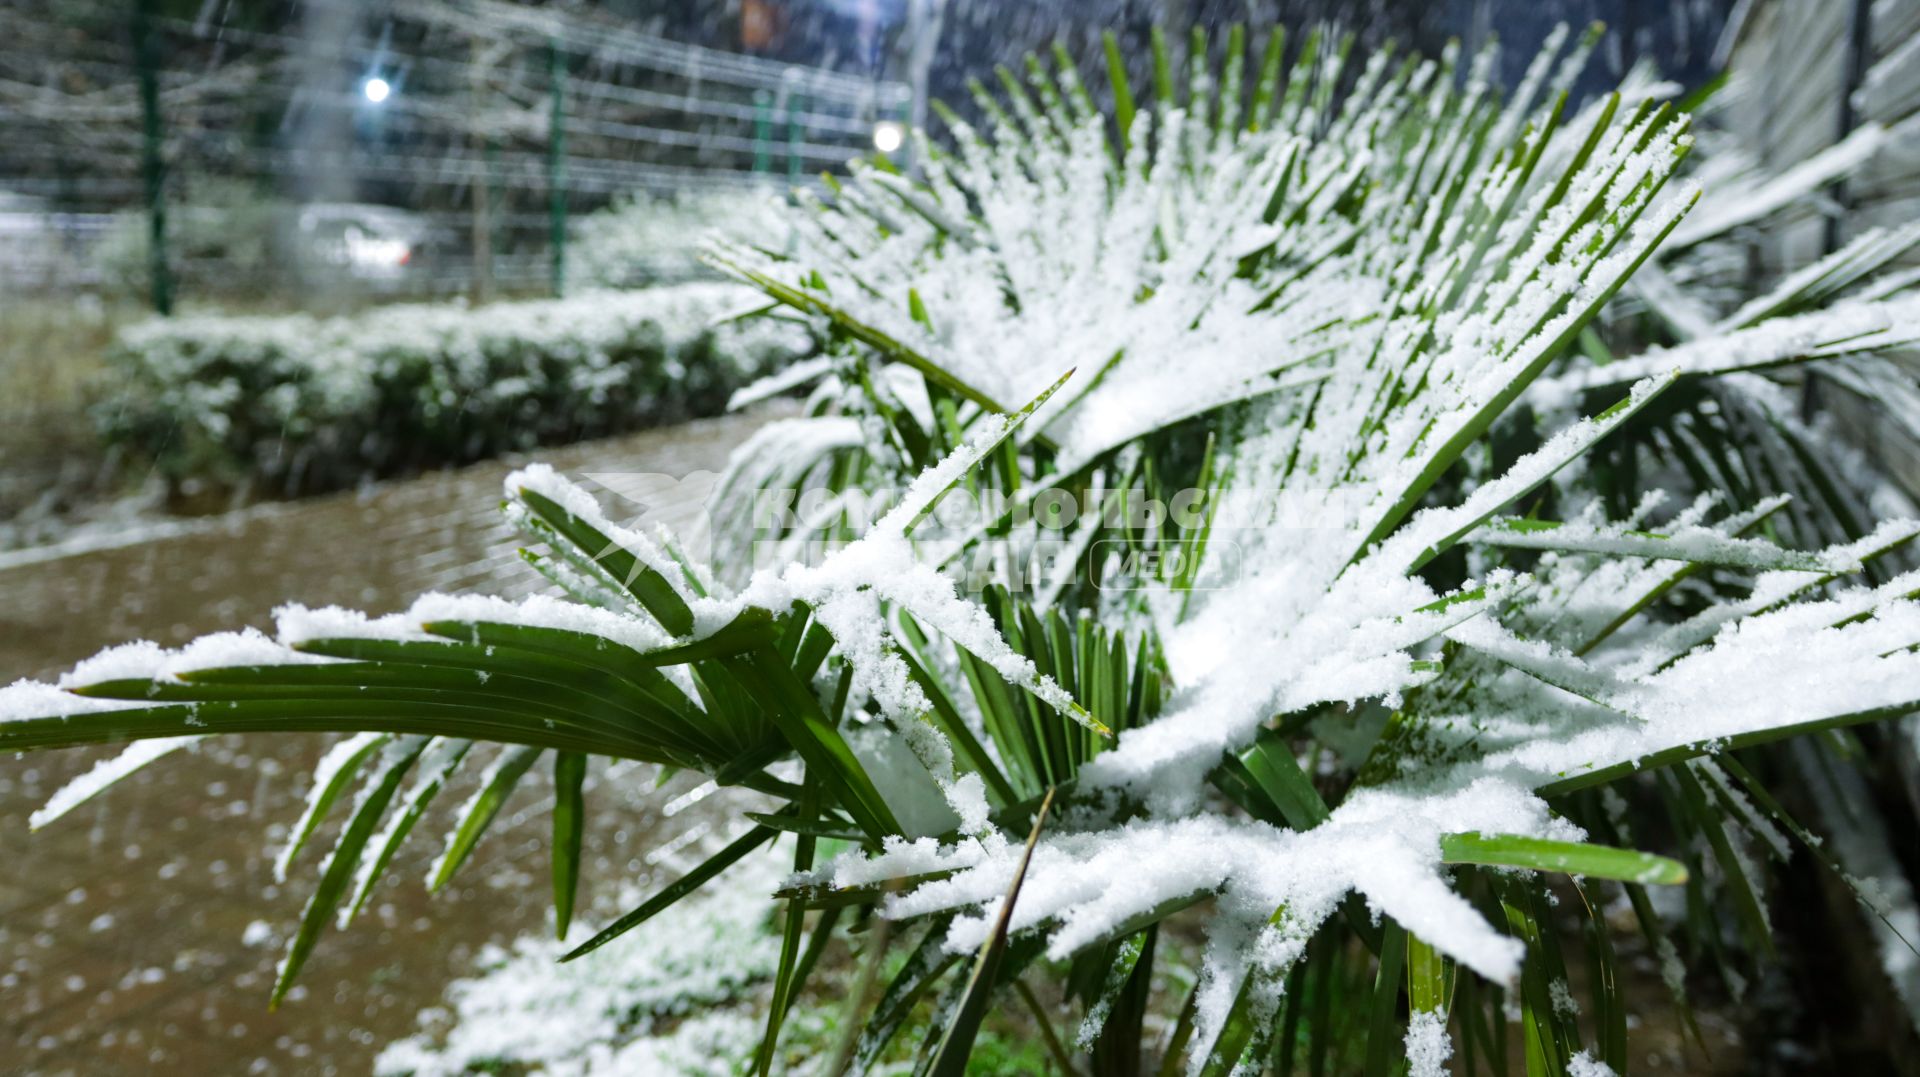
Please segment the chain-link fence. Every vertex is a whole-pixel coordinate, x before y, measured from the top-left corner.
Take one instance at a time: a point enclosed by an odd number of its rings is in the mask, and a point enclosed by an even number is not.
[[[0,141],[0,288],[14,295],[82,293],[139,300],[164,310],[179,302],[274,308],[404,297],[546,293],[584,284],[636,283],[698,272],[691,247],[707,225],[751,222],[770,192],[805,183],[892,138],[911,106],[904,84],[673,42],[587,9],[530,8],[483,0],[301,0],[293,4],[198,3],[167,0],[74,0],[56,5],[0,7],[0,108],[8,138]]]

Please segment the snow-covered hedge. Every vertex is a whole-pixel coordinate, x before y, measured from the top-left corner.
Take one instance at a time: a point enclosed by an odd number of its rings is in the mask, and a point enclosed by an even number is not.
[[[736,387],[809,348],[807,333],[787,323],[762,319],[723,321],[751,304],[753,293],[728,284],[694,284],[641,291],[593,293],[560,300],[497,304],[475,310],[447,304],[391,306],[349,317],[269,316],[195,316],[147,322],[124,331],[111,356],[116,393],[96,416],[103,437],[153,464],[174,483],[258,484],[277,494],[338,487],[362,479],[626,430],[666,418],[712,412]]]

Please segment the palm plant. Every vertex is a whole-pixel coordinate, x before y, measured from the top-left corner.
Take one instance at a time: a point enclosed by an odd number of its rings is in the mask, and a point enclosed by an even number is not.
[[[909,956],[873,1004],[845,1062],[871,1066],[932,999],[916,1071],[959,1074],[992,1000],[1005,991],[1049,1022],[1028,978],[1055,977],[1084,1014],[1071,1048],[1047,1030],[1062,1067],[1138,1073],[1154,1052],[1199,1074],[1311,1065],[1437,1074],[1451,1054],[1504,1074],[1513,1034],[1529,1074],[1624,1072],[1628,1015],[1601,906],[1617,885],[1656,951],[1676,952],[1646,888],[1685,885],[1690,905],[1730,901],[1746,946],[1770,946],[1761,875],[1746,848],[1800,828],[1757,774],[1750,749],[1794,736],[1843,747],[1846,728],[1920,709],[1920,582],[1899,560],[1920,524],[1886,521],[1839,454],[1793,415],[1765,371],[1805,363],[1873,371],[1920,326],[1901,282],[1873,285],[1881,247],[1706,322],[1641,318],[1668,346],[1616,357],[1600,316],[1685,221],[1699,190],[1672,182],[1690,149],[1689,120],[1641,81],[1573,113],[1566,94],[1596,36],[1551,44],[1509,101],[1488,87],[1491,56],[1350,60],[1348,44],[1311,34],[1291,60],[1277,30],[1254,63],[1237,27],[1218,50],[1196,34],[1183,77],[1156,35],[1151,106],[1142,107],[1112,38],[1102,105],[1064,54],[975,92],[988,135],[949,112],[947,147],[917,138],[917,178],[875,161],[797,211],[789,250],[716,245],[712,262],[818,332],[826,351],[773,386],[816,383],[803,417],[771,424],[740,450],[724,484],[712,560],[614,523],[585,490],[538,466],[508,479],[506,511],[535,541],[526,558],[568,598],[427,597],[394,616],[285,607],[275,633],[214,636],[172,653],[144,643],[103,653],[54,686],[20,683],[0,697],[0,750],[140,741],[58,804],[67,805],[189,737],[236,731],[339,732],[283,864],[338,804],[347,814],[273,992],[277,1003],[331,917],[349,921],[431,800],[480,745],[498,745],[432,876],[444,884],[543,755],[554,773],[553,889],[562,936],[576,901],[586,758],[603,755],[695,770],[773,799],[716,855],[573,950],[603,947],[786,832],[797,877],[772,897],[785,934],[758,1069],[770,1069],[783,1023],[846,909],[877,911],[896,929],[867,936],[876,969],[891,941]],[[1205,931],[1203,971],[1162,1045],[1147,1043],[1157,940],[1174,921]],[[1583,1027],[1553,909],[1565,884],[1579,895],[1593,998]],[[1355,1037],[1325,1009],[1334,993],[1360,998]],[[1635,832],[1672,835],[1672,857],[1629,849]],[[809,511],[765,513],[795,491]]]

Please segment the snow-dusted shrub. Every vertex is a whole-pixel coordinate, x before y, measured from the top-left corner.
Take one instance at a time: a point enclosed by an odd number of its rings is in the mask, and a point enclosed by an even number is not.
[[[731,188],[683,191],[672,197],[632,194],[575,221],[568,255],[574,274],[596,287],[623,288],[713,276],[715,271],[699,259],[703,242],[714,235],[782,250],[791,226],[770,184],[767,188]]]
[[[103,437],[153,464],[174,483],[197,479],[225,486],[254,481],[276,492],[323,489],[383,475],[636,428],[661,419],[711,412],[736,388],[811,348],[804,330],[774,320],[726,321],[754,297],[733,284],[697,284],[630,292],[591,293],[561,300],[503,303],[472,310],[449,304],[389,306],[346,317],[200,315],[150,321],[125,330],[110,355],[116,393],[96,413]]]
[[[176,285],[196,295],[257,296],[285,283],[280,264],[289,252],[283,238],[289,207],[266,196],[256,185],[241,181],[200,178],[186,203],[170,207],[168,231],[169,268]],[[112,223],[88,256],[101,288],[113,298],[146,298],[151,285],[150,220],[143,210],[126,210],[115,214]]]
[[[550,753],[555,777],[554,898],[563,937],[575,906],[584,757],[594,753],[698,770],[764,798],[724,850],[566,955],[594,952],[788,831],[797,875],[773,895],[784,932],[761,1053],[763,1063],[844,909],[868,907],[894,930],[849,937],[875,969],[904,952],[849,1053],[863,1071],[912,1025],[927,1072],[957,1074],[994,1006],[1055,1018],[1030,985],[1051,978],[1080,1018],[1059,1053],[1086,1052],[1094,1072],[1137,1072],[1147,1051],[1184,1054],[1189,1073],[1252,1072],[1301,1051],[1339,1071],[1439,1073],[1449,1057],[1506,1058],[1510,1021],[1532,1072],[1596,1074],[1625,1065],[1628,1013],[1604,909],[1631,908],[1683,1008],[1687,968],[1648,888],[1685,886],[1687,953],[1715,953],[1729,985],[1771,946],[1763,864],[1805,833],[1769,789],[1769,743],[1786,739],[1845,774],[1835,743],[1920,707],[1920,575],[1906,568],[1911,506],[1803,421],[1773,368],[1842,362],[1876,369],[1920,332],[1920,311],[1902,279],[1794,280],[1679,332],[1610,302],[1686,219],[1702,191],[1679,181],[1689,124],[1643,79],[1576,111],[1564,97],[1593,38],[1559,58],[1557,41],[1504,104],[1486,84],[1491,57],[1364,61],[1313,36],[1284,75],[1278,34],[1253,68],[1236,30],[1216,71],[1199,40],[1182,92],[1158,41],[1152,107],[1140,108],[1110,41],[1111,110],[1097,107],[1070,64],[979,94],[990,135],[950,118],[950,150],[921,144],[922,180],[858,169],[827,204],[801,207],[789,253],[721,244],[715,262],[813,324],[833,345],[773,384],[818,380],[806,417],[769,426],[740,452],[724,484],[711,562],[610,520],[589,493],[540,466],[508,478],[508,512],[544,550],[529,557],[569,598],[426,597],[397,615],[284,607],[275,634],[213,636],[175,652],[140,644],[103,653],[53,685],[21,683],[0,696],[0,750],[145,740],[60,801],[63,808],[185,736],[260,730],[353,732],[324,763],[288,860],[322,814],[359,784],[275,990],[279,998],[337,908],[351,915],[418,814],[476,742],[499,743],[434,875],[444,882],[525,772]],[[1155,956],[1169,922],[1204,931],[1204,969],[1189,993],[1156,990]],[[1911,919],[1886,885],[1860,890],[1893,923]],[[1574,959],[1587,962],[1588,1013],[1568,988]],[[1611,344],[1652,335],[1660,345],[1617,356]]]

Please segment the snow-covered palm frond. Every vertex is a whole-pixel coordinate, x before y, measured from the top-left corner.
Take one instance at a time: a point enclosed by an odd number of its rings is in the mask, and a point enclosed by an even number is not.
[[[922,996],[941,998],[921,1059],[930,1072],[959,1073],[994,991],[1051,962],[1087,1009],[1082,1040],[1095,1059],[1139,1058],[1155,934],[1174,915],[1205,923],[1205,964],[1175,1033],[1195,1073],[1253,1070],[1296,1046],[1304,972],[1377,956],[1366,1068],[1386,1073],[1404,1042],[1424,1067],[1518,1001],[1532,1066],[1623,1064],[1626,1026],[1603,921],[1589,932],[1602,1019],[1590,1044],[1569,1009],[1542,870],[1618,881],[1659,940],[1643,886],[1713,880],[1739,892],[1756,947],[1770,938],[1740,837],[1777,825],[1732,752],[1920,709],[1920,582],[1896,561],[1918,530],[1832,474],[1835,457],[1759,370],[1817,362],[1853,372],[1913,340],[1919,315],[1897,287],[1871,283],[1896,235],[1724,311],[1687,298],[1660,348],[1614,358],[1595,319],[1685,220],[1698,192],[1673,180],[1689,148],[1688,120],[1640,86],[1568,114],[1565,94],[1592,39],[1542,56],[1508,104],[1486,84],[1491,58],[1346,62],[1347,49],[1311,37],[1289,68],[1276,36],[1252,74],[1237,30],[1217,71],[1199,40],[1182,94],[1156,38],[1154,103],[1142,109],[1110,42],[1109,113],[1098,109],[1072,66],[1035,63],[978,100],[986,132],[950,116],[946,147],[918,139],[919,177],[857,167],[829,201],[803,201],[786,251],[716,245],[714,263],[814,325],[829,353],[778,388],[820,379],[803,416],[770,426],[739,452],[723,484],[731,513],[712,565],[606,520],[589,496],[541,468],[508,480],[509,512],[548,549],[530,558],[573,601],[430,598],[391,618],[289,608],[277,635],[108,653],[54,687],[20,684],[0,699],[0,749],[269,729],[354,731],[317,786],[315,817],[362,782],[286,970],[289,977],[335,907],[352,908],[472,741],[502,743],[434,876],[444,883],[541,751],[556,755],[556,896],[563,931],[573,901],[584,754],[696,769],[775,800],[734,843],[574,952],[608,943],[785,830],[800,835],[762,1069],[818,941],[800,956],[810,910],[860,905],[930,926],[851,1050],[862,1067],[879,1058]],[[1661,799],[1689,837],[1681,860],[1635,851],[1619,790]],[[1103,587],[1102,548],[1182,555],[1120,590]],[[1069,569],[1033,589],[1021,568],[1053,546]],[[1190,489],[1199,500],[1143,523],[1127,511],[1142,499],[1173,505]],[[817,495],[805,512],[762,515],[766,495]],[[989,509],[955,525],[940,509],[960,494]],[[955,587],[979,563],[993,587]]]

